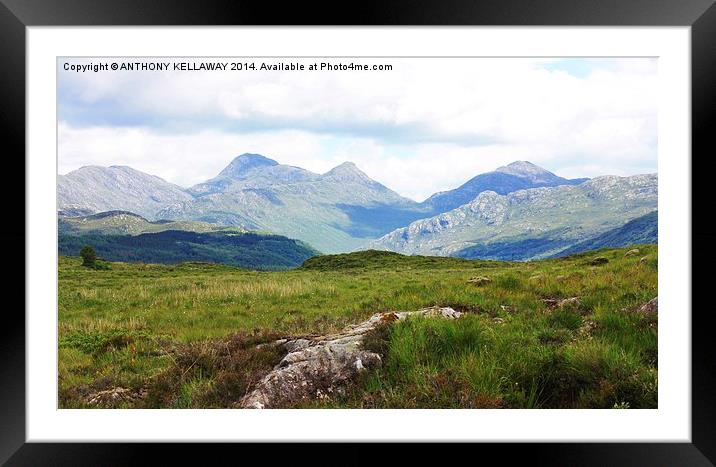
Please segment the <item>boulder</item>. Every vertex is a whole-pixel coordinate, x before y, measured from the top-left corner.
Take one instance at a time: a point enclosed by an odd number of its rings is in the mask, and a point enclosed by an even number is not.
[[[564,299],[563,299],[558,302],[557,305],[558,308],[573,307],[579,306],[581,304],[581,300],[577,297],[572,297]]]
[[[631,249],[624,254],[624,257],[630,257],[635,256],[640,254],[640,250],[638,249]]]
[[[589,264],[594,266],[601,265],[609,263],[609,262],[608,258],[604,257],[597,257],[593,259],[592,259]]]
[[[478,287],[491,283],[492,281],[493,280],[488,277],[484,276],[479,276],[471,278],[467,281],[468,283]]]
[[[447,319],[457,319],[463,314],[448,307],[442,308],[434,307],[410,312],[400,312],[378,313],[361,323],[346,327],[339,333],[307,339],[284,339],[278,342],[289,352],[269,374],[268,374],[246,395],[236,404],[240,408],[254,408],[258,409],[288,406],[304,401],[329,398],[332,393],[343,393],[347,384],[362,372],[378,367],[383,363],[379,354],[363,348],[363,342],[367,334],[379,327],[414,316],[437,317]]]
[[[550,308],[562,308],[570,306],[578,306],[581,304],[581,300],[577,297],[569,297],[571,298],[560,299],[552,298],[542,299],[542,302],[546,304]]]
[[[655,297],[640,307],[638,311],[641,313],[648,314],[654,314],[658,313],[658,297]]]
[[[582,339],[591,339],[594,332],[598,326],[596,322],[591,320],[583,320],[582,324],[576,331],[575,340]]]
[[[87,396],[87,403],[91,405],[103,406],[108,405],[115,405],[122,402],[135,402],[144,398],[147,393],[146,389],[142,389],[137,391],[131,389],[119,387],[114,387],[112,388],[92,393]]]

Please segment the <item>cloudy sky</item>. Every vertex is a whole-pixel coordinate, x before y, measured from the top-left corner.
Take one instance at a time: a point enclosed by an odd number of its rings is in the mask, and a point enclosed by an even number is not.
[[[516,160],[528,160],[565,177],[589,177],[607,174],[625,175],[657,172],[657,59],[520,59],[516,58],[404,59],[273,59],[252,59],[253,63],[326,62],[392,64],[392,71],[129,71],[85,72],[65,71],[63,64],[112,63],[112,59],[58,59],[58,169],[61,175],[86,165],[127,165],[186,187],[213,177],[237,155],[247,152],[259,153],[283,163],[322,173],[345,161],[352,161],[367,174],[401,194],[419,201],[438,191],[454,188],[473,176]],[[186,62],[232,62],[238,59],[180,59]],[[173,63],[174,59],[153,59],[145,61]]]

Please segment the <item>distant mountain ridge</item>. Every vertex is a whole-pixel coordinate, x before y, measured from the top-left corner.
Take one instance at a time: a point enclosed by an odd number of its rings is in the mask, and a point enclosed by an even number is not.
[[[126,211],[108,211],[90,215],[73,217],[62,216],[58,221],[58,231],[60,235],[136,235],[171,230],[198,232],[207,232],[227,230],[227,227],[196,221],[177,221],[161,220],[152,222],[137,214]],[[233,231],[240,231],[234,227]]]
[[[127,218],[120,222],[118,216],[100,225],[99,219],[69,220],[62,224],[67,233],[105,232],[135,234],[168,229],[155,225],[159,219],[176,222],[177,230],[211,231],[210,225],[226,226],[249,230],[260,230],[301,240],[324,253],[348,252],[382,243],[386,237],[410,230],[414,224],[429,227],[436,217],[453,223],[456,212],[469,212],[480,203],[490,204],[490,199],[526,191],[559,187],[582,186],[589,179],[566,179],[527,161],[518,161],[474,177],[456,189],[437,193],[420,203],[403,197],[369,177],[351,162],[345,162],[322,174],[283,164],[259,154],[246,153],[236,157],[213,178],[188,188],[183,188],[127,167],[84,167],[58,178],[58,211],[63,219],[106,211],[125,211],[143,216],[143,220]],[[545,232],[525,224],[525,232],[511,232],[522,240],[530,240],[522,246],[536,255],[545,255],[574,244],[573,238],[565,241],[558,233],[559,244],[544,241]],[[498,233],[488,244],[468,238],[430,251],[426,254],[470,255],[477,251],[493,250],[505,233]],[[629,219],[618,218],[623,214],[617,210],[605,216],[612,218],[604,228],[615,227]],[[572,236],[581,241],[598,232],[588,227],[581,235],[574,226],[570,226]],[[401,242],[397,240],[379,247],[402,252]],[[518,248],[512,239],[506,239],[505,251]]]
[[[371,179],[352,163],[344,163],[323,174],[318,174],[296,167],[279,164],[275,161],[256,154],[244,154],[234,159],[217,177],[191,188],[192,199],[168,205],[156,213],[156,217],[170,219],[187,219],[269,231],[305,241],[323,252],[348,251],[356,248],[367,241],[402,225],[405,219],[413,220],[427,215],[416,202],[403,197],[379,183]],[[376,215],[360,215],[367,211]],[[385,216],[386,211],[396,216]]]
[[[59,175],[57,186],[58,210],[79,210],[99,212],[117,210],[125,210],[150,218],[166,205],[192,200],[192,196],[183,189],[160,178],[125,166],[100,167],[96,166],[86,166],[64,175]]]
[[[217,176],[205,182],[189,187],[188,192],[196,196],[229,191],[237,191],[248,188],[265,188],[282,184],[308,181],[317,179],[321,176],[301,168],[280,164],[274,160],[270,159],[258,154],[251,154],[247,153],[233,159]]]
[[[468,258],[522,260],[535,259],[555,255],[577,243],[623,225],[627,221],[654,211],[657,206],[657,175],[651,174],[627,177],[605,176],[595,178],[581,184],[520,190],[503,196],[491,190],[483,192],[470,202],[452,210],[433,217],[416,221],[407,226],[396,230],[368,244],[365,248],[383,249],[405,254],[452,256]]]
[[[649,244],[658,243],[658,211],[653,211],[643,216],[630,220],[623,225],[603,233],[587,240],[577,243],[562,251],[557,256],[562,256],[604,248],[617,248],[640,244]]]
[[[492,191],[501,195],[505,195],[515,191],[531,188],[565,185],[575,185],[580,184],[588,180],[587,178],[573,179],[565,179],[527,161],[516,161],[506,166],[500,167],[494,171],[481,174],[474,177],[459,187],[452,190],[436,193],[425,200],[422,204],[430,207],[431,211],[438,213],[449,211],[469,202],[484,191]]]

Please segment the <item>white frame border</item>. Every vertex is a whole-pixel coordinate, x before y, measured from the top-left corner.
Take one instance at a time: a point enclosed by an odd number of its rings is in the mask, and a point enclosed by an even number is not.
[[[27,441],[314,441],[339,441],[346,440],[385,441],[691,441],[691,266],[690,27],[315,27],[27,27],[27,153],[26,384]],[[319,56],[659,56],[659,193],[660,266],[659,409],[649,410],[150,410],[57,410],[57,356],[57,284],[56,165],[52,163],[56,149],[56,56],[305,56]]]

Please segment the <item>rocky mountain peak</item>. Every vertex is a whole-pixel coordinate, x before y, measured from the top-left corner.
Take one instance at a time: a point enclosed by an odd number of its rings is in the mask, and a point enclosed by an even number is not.
[[[657,209],[658,177],[654,174],[625,177],[605,176],[578,184],[567,184],[520,189],[503,195],[491,190],[484,190],[468,203],[435,216],[414,221],[406,227],[400,228],[368,244],[369,248],[389,250],[404,254],[433,255],[452,255],[469,258],[523,260],[550,256],[580,242],[624,225],[625,221],[637,218]],[[654,237],[637,233],[632,237],[651,241]]]
[[[147,174],[127,166],[112,166],[108,167],[92,166],[84,166],[58,178],[58,206],[60,210],[68,209],[75,212],[93,213],[119,210],[132,212],[150,219],[160,209],[169,204],[189,201],[192,197],[181,188],[153,175]]]
[[[245,153],[234,158],[230,164],[219,173],[218,177],[227,178],[231,178],[244,175],[249,170],[260,167],[269,167],[278,165],[278,162],[258,154]]]
[[[550,172],[528,161],[516,161],[504,166],[500,167],[495,170],[497,172],[508,173],[513,175],[522,176],[551,175],[555,175]]]
[[[330,171],[324,174],[324,177],[337,179],[345,181],[373,181],[352,162],[345,162],[330,170]]]

